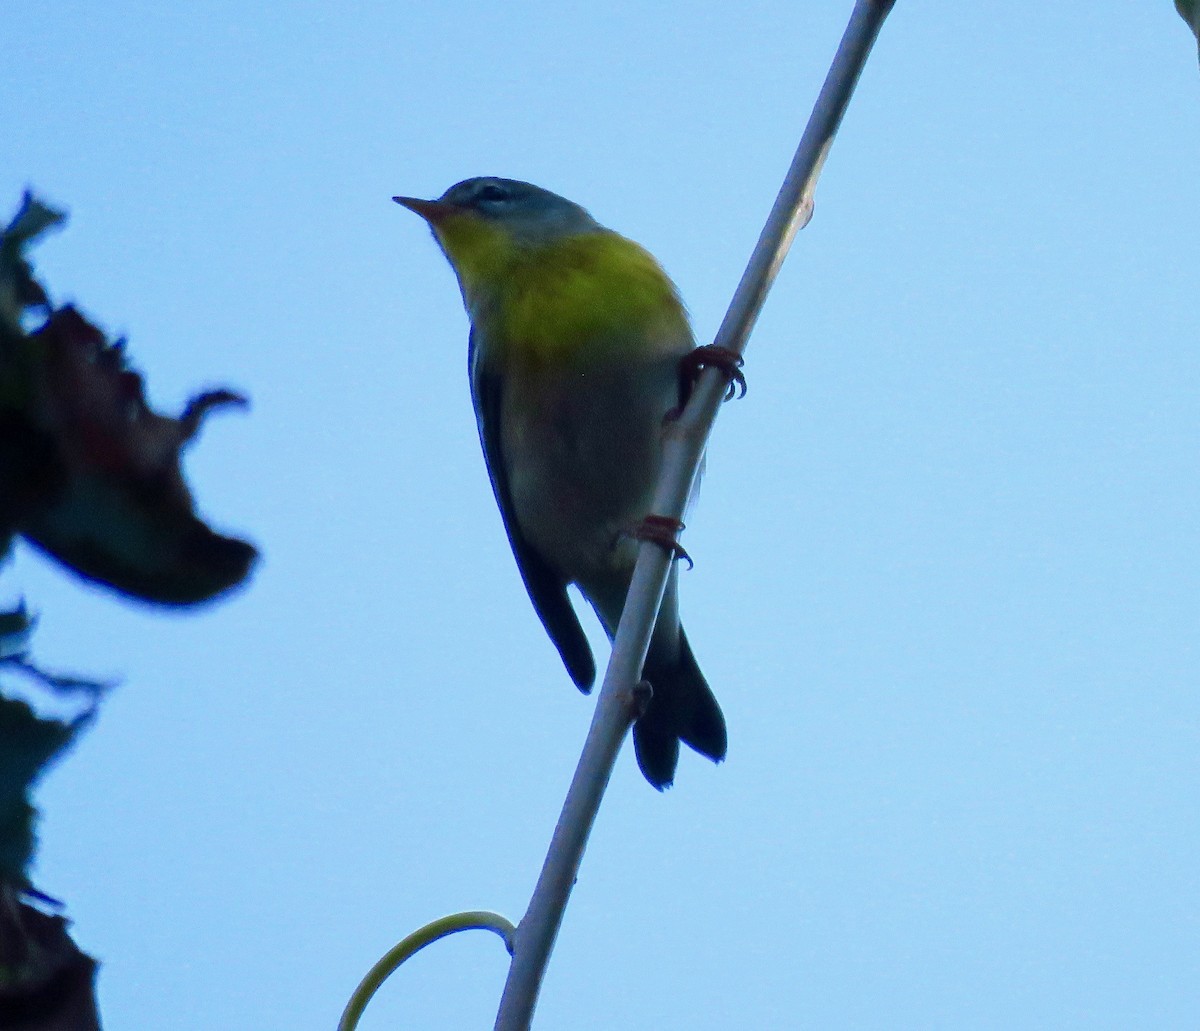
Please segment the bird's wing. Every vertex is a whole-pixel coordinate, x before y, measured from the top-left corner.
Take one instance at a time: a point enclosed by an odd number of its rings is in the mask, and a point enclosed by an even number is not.
[[[531,601],[548,634],[555,645],[574,683],[584,692],[589,691],[595,679],[595,666],[588,641],[567,595],[567,581],[550,566],[522,536],[513,508],[502,451],[501,416],[503,393],[503,376],[486,368],[480,358],[474,329],[471,330],[468,361],[472,396],[483,453],[494,493],[517,564]]]

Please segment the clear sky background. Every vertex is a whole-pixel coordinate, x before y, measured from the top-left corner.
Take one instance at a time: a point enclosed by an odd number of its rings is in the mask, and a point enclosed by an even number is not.
[[[1198,308],[1200,86],[1195,43],[1169,3],[998,4],[900,1],[881,37],[825,170],[812,225],[800,235],[748,348],[749,397],[723,410],[685,542],[697,565],[682,580],[685,625],[730,723],[729,760],[719,768],[685,754],[673,790],[655,794],[623,751],[545,985],[536,1026],[548,1029],[1194,1028],[1200,1025],[1200,323]],[[71,211],[71,226],[37,251],[42,277],[129,345],[157,404],[175,411],[195,388],[226,382],[253,396],[252,413],[214,418],[187,463],[202,508],[219,527],[253,537],[265,557],[248,589],[197,614],[161,613],[88,588],[26,549],[0,578],[0,600],[24,596],[41,615],[35,654],[50,668],[124,678],[84,742],[44,783],[39,886],[67,900],[79,943],[101,959],[100,999],[111,1029],[329,1029],[368,965],[419,923],[458,908],[523,913],[590,717],[526,600],[483,469],[464,375],[467,325],[452,276],[422,223],[389,201],[395,192],[431,196],[471,174],[514,175],[560,191],[656,253],[681,287],[702,340],[713,334],[779,185],[852,4],[379,3],[39,3],[6,9],[5,85],[0,94],[0,205],[8,217],[26,184]],[[508,962],[497,939],[462,935],[418,957],[383,989],[362,1028],[490,1028]]]

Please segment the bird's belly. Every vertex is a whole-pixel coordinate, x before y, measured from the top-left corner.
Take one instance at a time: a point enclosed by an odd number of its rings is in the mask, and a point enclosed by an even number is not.
[[[663,420],[675,397],[675,359],[618,370],[591,371],[527,370],[505,381],[503,443],[511,499],[518,524],[526,540],[570,580],[588,589],[628,577],[636,556],[635,542],[624,535],[649,512],[661,463]]]

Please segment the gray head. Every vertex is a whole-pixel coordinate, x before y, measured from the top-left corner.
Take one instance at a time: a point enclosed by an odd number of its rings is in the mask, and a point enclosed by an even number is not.
[[[453,212],[468,212],[503,226],[506,231],[516,237],[539,242],[558,236],[567,236],[602,229],[583,207],[553,192],[523,181],[494,177],[477,177],[454,184],[436,201],[424,201],[403,197],[393,199],[420,214],[434,225]]]

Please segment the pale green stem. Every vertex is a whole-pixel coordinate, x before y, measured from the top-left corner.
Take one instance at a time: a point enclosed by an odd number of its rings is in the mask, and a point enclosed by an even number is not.
[[[369,1001],[386,979],[403,963],[422,948],[453,933],[475,929],[491,930],[501,937],[511,955],[515,930],[512,923],[501,915],[487,911],[468,911],[439,918],[411,933],[386,953],[369,971],[351,995],[338,1026],[338,1031],[354,1031]]]
[[[635,690],[666,583],[671,558],[661,546],[643,543],[587,738],[528,909],[516,932],[512,963],[495,1025],[496,1031],[527,1031],[544,974],[598,809],[621,746],[636,714]],[[794,236],[809,217],[816,179],[872,46],[894,0],[858,0],[783,185],[714,343],[742,354],[751,329]],[[663,472],[655,494],[654,514],[680,519],[727,383],[719,369],[705,369],[681,418],[670,423],[665,435]]]

